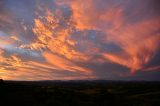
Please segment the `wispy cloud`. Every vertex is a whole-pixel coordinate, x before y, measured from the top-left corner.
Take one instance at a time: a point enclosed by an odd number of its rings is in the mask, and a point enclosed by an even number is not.
[[[156,61],[156,66],[147,65],[154,61],[155,57],[160,58],[156,55],[160,49],[159,45],[160,35],[160,15],[157,10],[159,2],[155,1],[147,0],[136,1],[132,0],[86,0],[82,2],[82,0],[55,0],[51,1],[37,0],[34,1],[30,0],[27,1],[23,0],[22,1],[16,0],[15,1],[9,0],[7,2],[3,0],[0,4],[0,76],[5,79],[24,80],[37,80],[60,79],[64,80],[71,79],[91,79],[98,78],[109,79],[126,78],[126,76],[131,76],[137,78],[140,72],[143,77],[143,74],[153,70],[153,73],[157,73],[159,69],[158,58]]]

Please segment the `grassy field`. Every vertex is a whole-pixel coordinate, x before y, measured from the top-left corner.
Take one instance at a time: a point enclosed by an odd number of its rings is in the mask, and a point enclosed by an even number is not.
[[[10,81],[0,82],[0,106],[14,105],[19,106],[17,105],[24,106],[160,106],[160,82],[137,82],[131,81],[133,82],[113,81],[50,81],[32,82],[28,82],[20,81],[22,82]]]

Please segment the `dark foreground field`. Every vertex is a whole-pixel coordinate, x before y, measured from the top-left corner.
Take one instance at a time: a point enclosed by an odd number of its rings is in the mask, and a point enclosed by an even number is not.
[[[68,106],[160,106],[160,82],[133,82],[111,81],[70,81],[64,82],[60,81],[56,81],[28,82],[19,82],[5,81],[0,83],[0,106],[8,106],[6,105],[15,106]]]

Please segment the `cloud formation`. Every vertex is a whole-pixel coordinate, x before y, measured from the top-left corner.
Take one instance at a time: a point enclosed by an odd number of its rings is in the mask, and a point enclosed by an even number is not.
[[[81,0],[59,0],[47,1],[39,0],[31,1],[33,0],[24,1],[14,0],[16,1],[7,0],[7,2],[3,0],[0,3],[1,7],[0,18],[0,76],[5,79],[22,80],[52,80],[89,79],[133,79],[139,79],[139,75],[143,77],[144,81],[147,78],[158,80],[158,78],[153,78],[154,74],[157,74],[159,70],[159,59],[154,59],[160,57],[158,54],[160,49],[159,47],[160,43],[160,15],[157,10],[159,2],[155,0],[143,0],[139,1],[129,0],[126,1],[122,0],[86,0],[82,2]],[[146,74],[151,73],[153,74]]]

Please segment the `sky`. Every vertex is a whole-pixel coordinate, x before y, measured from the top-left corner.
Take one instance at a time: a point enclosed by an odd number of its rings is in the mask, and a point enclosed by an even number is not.
[[[99,79],[108,80],[146,80],[151,81],[153,80],[160,81],[160,6],[160,0],[0,0],[0,78],[7,80],[85,80],[95,80]]]

